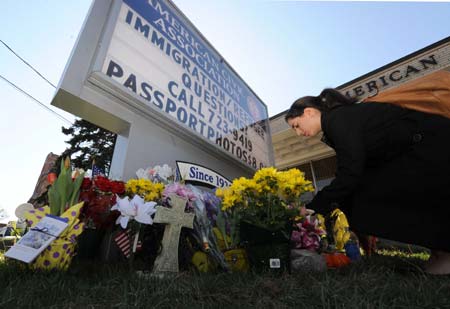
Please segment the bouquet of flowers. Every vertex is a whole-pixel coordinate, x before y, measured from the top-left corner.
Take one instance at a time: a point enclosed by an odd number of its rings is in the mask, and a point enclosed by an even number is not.
[[[125,183],[121,181],[114,181],[102,176],[96,176],[91,179],[87,177],[84,178],[81,187],[79,201],[83,201],[85,205],[82,212],[83,220],[86,224],[86,228],[105,229],[111,226],[113,221],[115,221],[118,214],[112,211],[112,206],[116,204],[117,196],[123,196],[125,192]]]
[[[222,206],[223,215],[219,216],[218,219],[223,217],[229,220],[231,242],[232,246],[242,245],[246,250],[251,267],[258,270],[266,270],[270,265],[272,269],[272,263],[279,263],[273,267],[277,269],[287,269],[289,258],[289,241],[293,227],[293,219],[300,214],[301,203],[300,198],[302,194],[313,190],[311,183],[304,178],[304,174],[297,169],[291,169],[287,171],[278,171],[274,168],[263,168],[256,172],[252,179],[242,177],[233,181],[230,187],[216,190],[216,195],[223,199]],[[222,220],[218,220],[218,225],[223,227]]]
[[[117,220],[116,223],[121,225],[124,230],[127,226],[129,221],[134,220],[139,223],[148,224],[153,224],[152,216],[156,211],[155,206],[163,204],[163,193],[167,184],[171,184],[173,182],[174,174],[172,168],[165,164],[162,167],[158,165],[154,167],[149,167],[145,169],[141,168],[136,172],[138,179],[131,179],[126,182],[124,190],[125,196],[124,198],[118,198],[117,202],[112,209],[120,211],[120,216]]]
[[[278,171],[274,168],[263,168],[255,173],[254,177],[250,179],[242,177],[233,181],[230,187],[216,190],[216,195],[223,199],[223,203],[222,210],[228,213],[230,217],[237,217],[232,213],[238,213],[240,220],[268,230],[282,230],[298,215],[301,204],[300,197],[303,193],[312,191],[313,189],[311,182],[306,180],[303,173],[297,169],[291,169],[287,171]]]
[[[291,235],[291,242],[295,249],[305,249],[317,252],[321,247],[322,238],[326,235],[326,231],[323,218],[320,214],[313,216],[310,214],[309,214],[295,218],[294,229]]]
[[[186,211],[189,212],[193,212],[194,208],[193,202],[195,201],[197,197],[196,196],[192,190],[192,189],[181,183],[175,182],[168,185],[164,188],[163,194],[162,194],[164,199],[163,201],[163,205],[168,205],[167,201],[166,201],[168,197],[172,194],[175,194],[186,199],[187,199]]]

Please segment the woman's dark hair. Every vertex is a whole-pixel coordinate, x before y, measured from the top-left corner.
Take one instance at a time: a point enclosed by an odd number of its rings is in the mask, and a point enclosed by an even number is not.
[[[348,97],[344,95],[337,90],[332,88],[326,88],[321,92],[319,96],[305,96],[298,99],[293,103],[288,111],[285,116],[285,120],[288,121],[288,120],[302,115],[306,107],[310,107],[315,108],[321,111],[328,111],[340,106],[356,104],[357,100],[356,99]]]

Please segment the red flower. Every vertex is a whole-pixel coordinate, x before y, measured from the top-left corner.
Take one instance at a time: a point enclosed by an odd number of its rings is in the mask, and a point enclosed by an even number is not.
[[[125,186],[124,182],[120,181],[112,181],[111,184],[111,189],[112,193],[118,194],[120,195],[125,193]]]
[[[104,229],[113,225],[120,213],[116,211],[111,211],[110,209],[116,202],[116,194],[121,194],[125,193],[125,186],[123,182],[119,181],[111,181],[107,178],[102,176],[96,176],[92,181],[88,178],[84,178],[81,187],[82,189],[80,193],[79,200],[84,202],[84,206],[82,209],[84,220],[89,226],[94,226],[98,229]]]
[[[81,192],[86,194],[80,194],[80,198],[87,199],[85,202],[85,207],[83,207],[83,213],[86,221],[92,222],[97,229],[106,228],[113,225],[116,219],[120,214],[119,212],[115,211],[111,211],[110,208],[115,204],[116,200],[116,196],[112,194],[103,194],[95,190],[84,192]]]
[[[92,182],[90,178],[86,177],[83,180],[83,181],[81,185],[81,189],[84,190],[89,190],[91,188]]]
[[[101,191],[106,192],[110,192],[111,190],[111,182],[108,178],[101,176],[96,176],[94,180],[94,183],[95,187]]]

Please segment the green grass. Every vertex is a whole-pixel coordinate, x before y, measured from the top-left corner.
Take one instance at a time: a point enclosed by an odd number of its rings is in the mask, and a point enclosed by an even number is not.
[[[425,274],[421,268],[425,255],[402,254],[379,255],[364,259],[345,268],[329,270],[325,273],[267,274],[226,274],[222,273],[202,275],[191,273],[182,273],[170,279],[142,278],[125,265],[106,265],[75,261],[68,272],[35,272],[27,271],[15,263],[0,262],[0,308],[44,307],[49,308],[124,308],[132,307],[153,308],[291,308],[450,308],[450,276],[434,276]]]

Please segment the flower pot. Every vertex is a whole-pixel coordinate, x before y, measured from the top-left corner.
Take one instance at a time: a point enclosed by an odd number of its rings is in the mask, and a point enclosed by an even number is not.
[[[270,230],[256,226],[246,222],[241,222],[240,229],[240,234],[242,245],[246,249],[251,269],[258,272],[270,271],[275,272],[283,272],[289,270],[289,264],[290,246],[289,239],[290,231],[287,227],[286,230]]]

